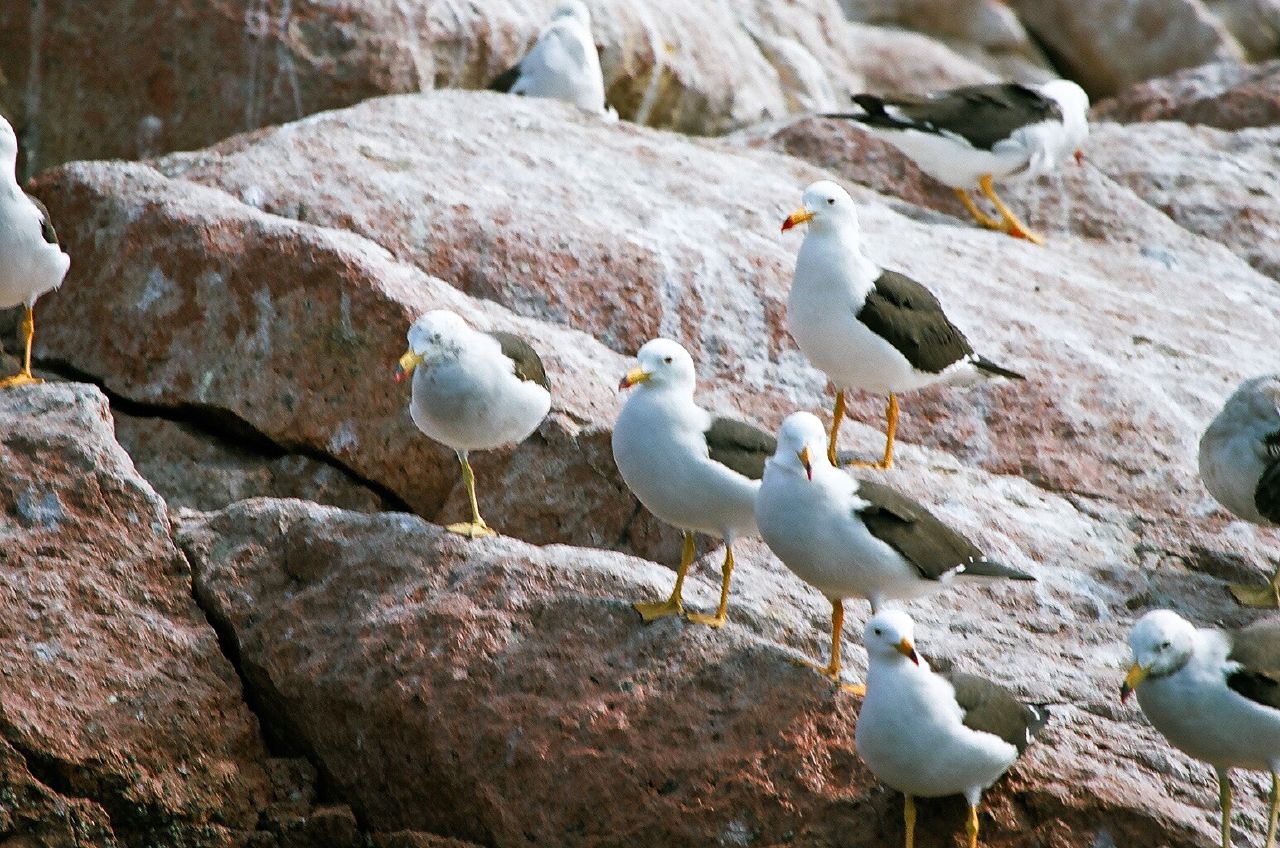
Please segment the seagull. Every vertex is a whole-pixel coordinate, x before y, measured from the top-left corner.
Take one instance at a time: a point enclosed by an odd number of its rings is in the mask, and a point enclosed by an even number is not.
[[[426,435],[456,451],[472,511],[472,521],[449,525],[446,530],[473,538],[497,535],[480,516],[468,454],[472,450],[484,450],[522,441],[533,432],[550,410],[550,385],[540,357],[524,339],[506,332],[483,332],[470,328],[458,314],[447,310],[430,310],[413,322],[407,333],[409,349],[400,359],[395,374],[396,383],[412,375],[411,415],[418,428]]]
[[[718,628],[725,624],[731,577],[734,566],[733,544],[736,539],[758,535],[753,511],[766,461],[776,446],[772,436],[748,424],[707,412],[694,402],[695,372],[692,356],[677,342],[659,337],[644,344],[637,353],[638,364],[621,379],[619,389],[635,388],[619,415],[612,434],[612,451],[623,480],[644,506],[658,518],[685,531],[682,557],[671,596],[662,603],[638,603],[633,605],[646,622],[683,613],[681,594],[685,575],[694,557],[694,531],[725,539],[720,603],[716,615],[688,614],[688,620]]]
[[[41,295],[60,286],[69,268],[71,258],[61,250],[47,209],[39,200],[23,191],[16,179],[17,137],[9,122],[0,116],[0,310],[24,304],[25,311],[22,327],[25,340],[25,352],[22,370],[16,375],[0,380],[0,389],[43,382],[32,375],[31,359],[34,330],[34,304]]]
[[[970,848],[976,848],[979,828],[978,809],[982,792],[1007,771],[1046,724],[1050,714],[1044,705],[1024,705],[1000,685],[970,674],[934,672],[914,648],[914,623],[904,612],[890,610],[876,614],[865,624],[864,641],[868,655],[867,687],[855,728],[855,744],[862,759],[879,780],[904,793],[905,846],[913,848],[916,816],[914,798],[963,794],[970,805],[966,829]]]
[[[606,113],[603,78],[596,46],[592,37],[590,13],[581,0],[567,0],[556,7],[549,24],[542,30],[534,46],[522,60],[494,79],[488,86],[490,90],[534,97],[558,99],[595,113]]]
[[[803,206],[784,220],[783,232],[806,222],[809,227],[799,252],[787,307],[788,326],[794,339],[811,362],[830,377],[837,390],[827,457],[836,465],[836,440],[845,410],[845,389],[856,388],[887,394],[887,442],[882,460],[870,467],[891,468],[899,407],[896,394],[936,383],[965,384],[987,377],[1024,378],[976,354],[960,330],[947,318],[935,296],[927,288],[903,274],[881,268],[863,254],[857,213],[851,196],[836,183],[824,180],[812,184],[803,193]]]
[[[1280,805],[1280,618],[1260,621],[1239,630],[1200,629],[1170,610],[1155,610],[1147,613],[1134,624],[1129,640],[1135,659],[1121,688],[1122,702],[1135,692],[1145,716],[1175,747],[1215,768],[1220,790],[1222,846],[1230,848],[1232,793],[1228,775],[1231,767],[1270,771],[1272,780],[1266,848],[1273,848]]]
[[[923,506],[885,485],[856,479],[829,463],[822,450],[826,435],[819,418],[805,411],[789,414],[781,426],[774,455],[767,462],[754,513],[761,537],[780,560],[799,578],[820,591],[832,604],[831,660],[827,666],[803,662],[838,683],[840,676],[840,647],[845,597],[866,597],[874,615],[887,599],[914,599],[954,583],[980,578],[1034,579],[1030,575],[988,559],[977,547],[933,516]],[[846,691],[861,692],[861,687],[844,685]]]
[[[1280,374],[1256,377],[1241,384],[1206,430],[1199,444],[1199,468],[1201,477],[1210,494],[1225,508],[1242,519],[1263,526],[1280,527]],[[1230,590],[1241,603],[1249,606],[1280,607],[1280,568],[1267,584],[1261,587],[1234,584]]]
[[[1074,154],[1077,162],[1082,160],[1081,148],[1088,135],[1089,98],[1081,87],[1070,80],[1058,79],[1036,86],[1008,83],[967,86],[932,94],[923,98],[909,96],[886,98],[864,93],[852,97],[865,114],[828,114],[823,117],[853,119],[873,134],[898,148],[928,175],[951,187],[979,225],[1042,245],[1044,238],[1028,229],[1004,204],[992,188],[992,180],[1023,176],[1032,178],[1053,171],[1061,161]],[[1002,218],[999,222],[979,210],[968,192],[976,187],[992,202]]]

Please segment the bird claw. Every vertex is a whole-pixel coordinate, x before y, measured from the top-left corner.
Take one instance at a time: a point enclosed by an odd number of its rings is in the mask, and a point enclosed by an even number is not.
[[[687,620],[693,623],[705,625],[719,630],[727,621],[727,615],[718,615],[714,616],[694,613],[691,613],[686,616]]]
[[[1280,608],[1280,588],[1271,583],[1260,585],[1230,584],[1228,588],[1239,604],[1246,607],[1270,609]]]
[[[474,539],[497,536],[497,532],[482,522],[463,522],[446,526],[446,531],[472,539]]]
[[[1011,237],[1025,240],[1038,245],[1042,245],[1046,244],[1046,240],[1044,236],[1038,233],[1026,229],[1016,224],[1010,224],[1003,229]]]
[[[0,380],[0,389],[4,389],[17,387],[25,385],[38,385],[44,383],[44,380],[35,377],[30,374],[24,372]]]
[[[648,602],[637,602],[632,605],[646,623],[658,620],[666,617],[683,615],[683,608],[680,601],[669,598],[665,601],[656,603]]]

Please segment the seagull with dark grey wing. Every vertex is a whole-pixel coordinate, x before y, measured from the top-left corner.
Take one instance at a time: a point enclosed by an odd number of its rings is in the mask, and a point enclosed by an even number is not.
[[[898,415],[897,394],[936,383],[966,384],[990,377],[1023,378],[975,353],[962,332],[948,319],[935,296],[921,284],[900,273],[881,268],[863,254],[859,222],[853,200],[843,188],[826,180],[811,184],[803,194],[803,206],[784,221],[783,232],[802,223],[809,226],[799,252],[787,307],[788,326],[803,354],[833,381],[837,392],[827,458],[836,465],[836,441],[845,409],[845,390],[856,388],[888,395],[887,434],[883,458],[872,467],[891,468]]]
[[[1035,738],[1050,717],[1044,706],[1023,704],[1002,686],[977,676],[960,673],[936,673],[914,648],[914,622],[900,611],[884,611],[870,618],[864,630],[864,641],[868,654],[867,690],[855,727],[855,740],[859,755],[879,780],[904,793],[905,847],[913,848],[916,817],[914,798],[963,794],[970,808],[966,826],[969,848],[976,848],[979,830],[978,809],[983,791],[1004,774]]]
[[[1280,375],[1265,375],[1245,381],[1228,400],[1203,435],[1199,447],[1199,468],[1202,479],[1210,494],[1225,508],[1242,519],[1263,526],[1280,527]],[[1265,607],[1280,607],[1280,571],[1279,567],[1268,584],[1262,586],[1232,585],[1230,590],[1243,605]]]
[[[749,424],[709,413],[694,403],[695,369],[689,353],[677,342],[661,338],[648,341],[637,354],[638,365],[621,380],[620,389],[635,388],[619,415],[612,434],[612,447],[616,464],[626,484],[648,510],[663,521],[684,530],[683,552],[671,596],[664,602],[634,604],[645,621],[683,613],[682,590],[686,573],[694,558],[694,531],[724,539],[726,545],[719,605],[715,615],[689,614],[688,620],[720,628],[725,623],[733,564],[734,540],[757,535],[753,510],[764,467],[775,446],[773,437]]]
[[[845,597],[866,597],[874,614],[887,599],[915,599],[955,583],[984,578],[1033,579],[1030,575],[988,559],[976,546],[928,512],[925,507],[893,489],[870,481],[858,480],[829,463],[823,448],[827,436],[819,420],[808,412],[796,412],[785,418],[778,436],[776,453],[767,462],[754,513],[761,536],[777,557],[802,580],[820,591],[831,602],[831,660],[827,666],[804,662],[838,683]],[[861,687],[844,685],[848,691],[861,691]]]
[[[468,457],[469,451],[491,449],[525,440],[537,427],[550,410],[550,385],[538,354],[525,340],[506,332],[483,332],[470,328],[460,316],[448,310],[432,310],[419,317],[408,330],[409,349],[398,362],[396,382],[412,376],[410,411],[415,424],[424,434],[456,451],[472,511],[472,521],[447,526],[448,531],[474,538],[497,535],[479,515],[474,479]]]
[[[580,0],[567,0],[557,6],[547,27],[543,29],[533,47],[521,61],[493,80],[487,87],[491,90],[533,97],[558,99],[595,113],[606,113],[603,78],[597,49],[591,33],[591,22],[589,10]]]
[[[0,310],[22,305],[26,308],[22,324],[25,352],[21,373],[0,380],[0,389],[42,382],[32,375],[31,360],[34,333],[34,304],[41,295],[60,286],[69,268],[70,258],[60,248],[48,211],[40,201],[24,192],[16,180],[17,136],[8,121],[0,116]]]
[[[1273,848],[1280,806],[1280,620],[1272,618],[1232,631],[1198,628],[1170,610],[1156,610],[1146,613],[1132,628],[1129,641],[1135,659],[1121,688],[1122,702],[1135,692],[1145,716],[1175,747],[1215,768],[1220,790],[1222,847],[1230,848],[1232,795],[1229,772],[1231,768],[1270,771],[1272,781],[1266,848]]]
[[[1035,177],[1054,170],[1061,161],[1073,155],[1080,161],[1080,149],[1088,135],[1088,96],[1074,81],[1059,79],[1036,86],[1008,83],[967,86],[922,97],[881,97],[869,94],[855,94],[852,100],[866,111],[862,114],[829,114],[824,117],[851,119],[902,151],[928,175],[952,188],[980,225],[1043,244],[1044,238],[1026,228],[996,194],[991,182],[1016,177]],[[977,188],[992,202],[1002,219],[997,221],[981,211],[968,193]]]

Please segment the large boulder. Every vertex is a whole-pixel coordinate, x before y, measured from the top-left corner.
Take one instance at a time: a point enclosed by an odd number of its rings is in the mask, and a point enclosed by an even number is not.
[[[317,0],[219,0],[178,6],[159,0],[104,0],[90,4],[74,0],[0,4],[0,111],[14,119],[23,142],[24,174],[77,158],[140,158],[171,150],[200,148],[237,132],[355,103],[373,96],[441,88],[479,88],[523,56],[548,18],[557,0],[511,0],[462,5],[431,0],[380,0],[336,3]],[[931,85],[958,84],[989,76],[988,72],[925,36],[848,23],[835,0],[801,0],[780,5],[768,0],[691,4],[669,0],[593,0],[594,33],[600,48],[609,99],[627,120],[697,133],[715,133],[787,113],[832,107],[851,88],[904,85],[914,78]]]
[[[1231,130],[1280,124],[1280,60],[1252,65],[1235,62],[1220,62],[1188,69],[1173,75],[1139,83],[1098,104],[1093,111],[1095,117],[1125,123],[1140,121],[1174,121]]]
[[[505,537],[471,544],[411,516],[348,513],[297,501],[253,500],[184,523],[178,536],[196,571],[196,593],[242,656],[247,681],[277,730],[304,745],[359,818],[377,829],[418,828],[496,846],[706,845],[882,846],[901,843],[901,797],[883,790],[856,757],[853,738],[858,701],[793,660],[826,654],[827,604],[754,544],[740,552],[729,625],[718,632],[670,619],[644,627],[628,603],[638,597],[657,598],[669,588],[669,571],[623,555],[558,546],[538,548]],[[1153,571],[1149,527],[1131,523],[1105,494],[1090,503],[1045,492],[1023,481],[966,470],[939,454],[891,479],[912,492],[960,493],[929,498],[949,520],[1004,558],[1036,572],[1039,583],[965,588],[910,607],[922,624],[917,643],[929,658],[999,679],[1024,697],[1049,702],[1054,715],[1047,731],[1006,779],[986,794],[983,843],[1013,846],[1201,846],[1215,833],[1211,772],[1174,752],[1118,697],[1129,605],[1173,603],[1204,618],[1244,619],[1215,579],[1172,561]],[[964,820],[962,800],[921,801],[920,842],[948,844]],[[1261,782],[1246,777],[1238,794],[1237,828],[1257,834],[1264,827]],[[850,603],[848,662],[853,679],[863,679],[866,660],[855,644],[866,605]],[[707,608],[716,597],[716,574],[709,568],[690,579],[689,602]]]
[[[222,655],[216,635],[193,600],[188,563],[172,543],[167,509],[114,439],[106,399],[91,386],[64,384],[0,391],[0,610],[0,838],[26,835],[41,845],[241,845],[270,796],[264,766],[267,756],[256,719],[245,704],[237,671]]]

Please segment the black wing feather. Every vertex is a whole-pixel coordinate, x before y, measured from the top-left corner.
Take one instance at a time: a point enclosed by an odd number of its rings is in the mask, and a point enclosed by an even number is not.
[[[26,197],[36,206],[40,213],[42,233],[44,240],[48,243],[56,245],[59,244],[56,232],[51,222],[51,217],[49,211],[42,201],[30,194],[26,194]]]
[[[509,93],[516,83],[520,76],[520,63],[516,63],[493,79],[487,86],[487,90],[505,93]]]
[[[529,343],[517,335],[501,331],[492,331],[487,334],[499,341],[502,353],[513,361],[516,375],[522,380],[537,383],[549,391],[551,387],[542,362],[537,353]]]
[[[1031,580],[1031,576],[1014,568],[989,560],[975,545],[928,512],[923,506],[888,486],[860,479],[856,495],[861,499],[870,502],[870,506],[859,510],[858,515],[872,535],[890,546],[913,565],[925,579],[940,579],[949,572],[959,569],[966,575]]]
[[[905,356],[915,369],[929,373],[939,373],[956,362],[973,354],[973,350],[960,330],[949,321],[936,297],[923,285],[900,273],[886,270],[878,278],[856,317],[870,329],[883,338]]]
[[[775,437],[747,423],[724,417],[715,417],[705,435],[710,458],[715,461],[750,479],[757,480],[762,479],[766,460],[777,450]]]
[[[1241,668],[1227,676],[1227,685],[1242,696],[1269,707],[1280,709],[1280,618],[1271,618],[1256,622],[1232,634],[1232,648],[1227,659],[1239,664]]]
[[[1008,138],[1021,127],[1047,120],[1064,120],[1058,102],[1016,82],[961,87],[927,97],[880,97],[869,94],[857,94],[851,99],[865,110],[866,115],[832,115],[853,119],[870,126],[891,129],[908,129],[962,137],[975,148],[990,150],[999,142]],[[898,115],[892,115],[885,109],[893,106]]]
[[[970,729],[990,733],[1015,746],[1020,755],[1049,720],[1049,711],[1042,705],[1028,705],[1021,702],[1002,686],[984,678],[964,673],[953,672],[942,675],[954,686],[956,700],[964,712],[963,724]]]
[[[1276,458],[1266,467],[1259,479],[1254,496],[1255,505],[1261,515],[1269,521],[1276,524],[1280,524],[1280,458]]]

